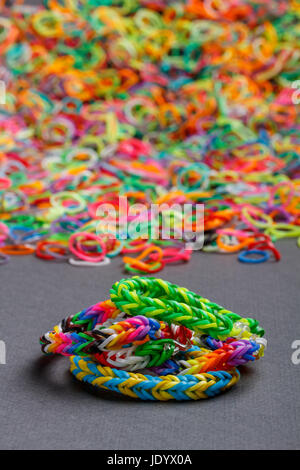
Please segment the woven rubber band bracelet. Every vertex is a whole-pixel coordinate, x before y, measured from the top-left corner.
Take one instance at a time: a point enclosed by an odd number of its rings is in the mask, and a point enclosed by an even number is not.
[[[137,276],[130,279],[124,279],[114,284],[110,292],[111,299],[119,309],[130,315],[137,314],[153,317],[159,320],[162,319],[169,323],[179,323],[199,333],[204,333],[220,339],[235,335],[234,326],[234,322],[241,320],[242,317],[237,314],[225,309],[217,304],[192,292],[185,288],[170,283],[161,279],[142,277]],[[259,326],[258,321],[247,317],[246,321],[252,333],[263,337],[264,332]]]
[[[159,279],[133,277],[116,283],[111,289],[111,299],[94,305],[72,316],[68,317],[41,338],[42,351],[47,354],[57,354],[70,356],[71,371],[77,379],[97,387],[144,400],[195,400],[214,396],[232,387],[239,379],[239,373],[236,367],[258,359],[263,355],[267,340],[262,339],[263,331],[255,320],[243,318],[185,289]],[[190,315],[179,313],[182,308],[184,313],[188,306],[194,309]],[[230,335],[224,336],[224,320],[230,331]],[[224,318],[220,321],[222,315],[230,318],[229,322]],[[172,307],[176,310],[171,314]],[[208,325],[207,318],[211,319]]]

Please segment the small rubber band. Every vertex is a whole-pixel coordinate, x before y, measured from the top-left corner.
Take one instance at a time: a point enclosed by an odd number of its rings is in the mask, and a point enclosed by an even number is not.
[[[244,263],[256,264],[264,262],[268,260],[270,256],[268,252],[256,249],[252,249],[254,250],[246,250],[241,252],[238,256],[238,260]],[[259,258],[250,258],[251,255],[258,255],[261,257]]]

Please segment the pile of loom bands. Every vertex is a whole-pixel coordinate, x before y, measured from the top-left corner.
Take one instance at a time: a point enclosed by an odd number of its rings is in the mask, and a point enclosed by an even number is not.
[[[58,354],[70,357],[72,374],[79,380],[99,388],[146,400],[196,400],[215,396],[233,386],[239,379],[240,374],[237,367],[258,359],[263,356],[267,341],[263,338],[264,332],[255,319],[242,317],[182,287],[177,286],[161,279],[135,276],[115,283],[112,287],[109,300],[95,304],[72,316],[68,317],[41,338],[42,351],[47,354]]]
[[[300,99],[300,9],[298,0],[190,0],[171,2],[160,0],[45,0],[43,8],[24,7],[19,0],[7,9],[1,1],[0,28],[0,80],[6,85],[6,103],[0,106],[0,263],[6,263],[11,255],[34,255],[45,260],[67,262],[77,266],[105,266],[116,256],[122,256],[126,272],[153,273],[161,270],[168,263],[186,263],[194,250],[186,249],[185,238],[176,237],[181,227],[176,206],[205,204],[204,218],[192,215],[189,229],[198,234],[195,227],[204,225],[204,252],[237,253],[239,261],[256,263],[268,260],[280,260],[280,254],[274,244],[278,239],[294,237],[300,245],[300,167],[299,163],[300,137],[299,103]],[[128,219],[141,225],[141,238],[133,239],[127,229],[114,232],[99,213],[103,204],[111,204],[116,212],[116,226],[122,225],[118,198],[121,194],[128,200]],[[165,241],[158,223],[158,238],[151,237],[151,229],[155,224],[150,209],[151,204],[158,204],[163,215],[171,214],[174,220],[174,234]],[[130,211],[136,203],[145,205],[141,223]]]

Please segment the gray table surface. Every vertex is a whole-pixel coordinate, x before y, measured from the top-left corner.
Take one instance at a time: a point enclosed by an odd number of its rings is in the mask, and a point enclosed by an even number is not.
[[[167,268],[158,275],[163,278],[187,287],[243,315],[253,314],[265,328],[269,343],[265,358],[243,369],[240,382],[229,392],[214,399],[183,403],[150,403],[112,397],[108,394],[95,394],[76,382],[68,371],[68,358],[51,359],[41,356],[38,341],[40,335],[51,328],[62,318],[107,297],[111,284],[123,277],[121,260],[117,259],[107,268],[78,268],[65,264],[47,262],[31,257],[15,258],[0,270],[0,339],[7,343],[7,364],[0,367],[0,449],[7,449],[149,449],[285,449],[300,448],[300,365],[293,365],[291,343],[300,337],[299,302],[299,252],[294,241],[283,241],[278,244],[282,253],[282,262],[270,262],[255,266],[239,263],[234,255],[195,253],[189,264]]]

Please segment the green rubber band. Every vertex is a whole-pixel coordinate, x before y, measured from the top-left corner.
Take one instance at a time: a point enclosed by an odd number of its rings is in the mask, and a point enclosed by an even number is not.
[[[215,338],[221,339],[230,336],[233,330],[233,324],[237,321],[243,318],[237,314],[225,309],[221,306],[192,292],[187,289],[168,282],[161,279],[142,277],[134,277],[130,279],[124,279],[114,284],[110,292],[111,299],[120,310],[130,315],[142,315],[171,323],[181,324],[199,333],[207,334]],[[251,333],[262,336],[264,332],[259,326],[257,321],[253,319],[244,319],[248,323]]]

